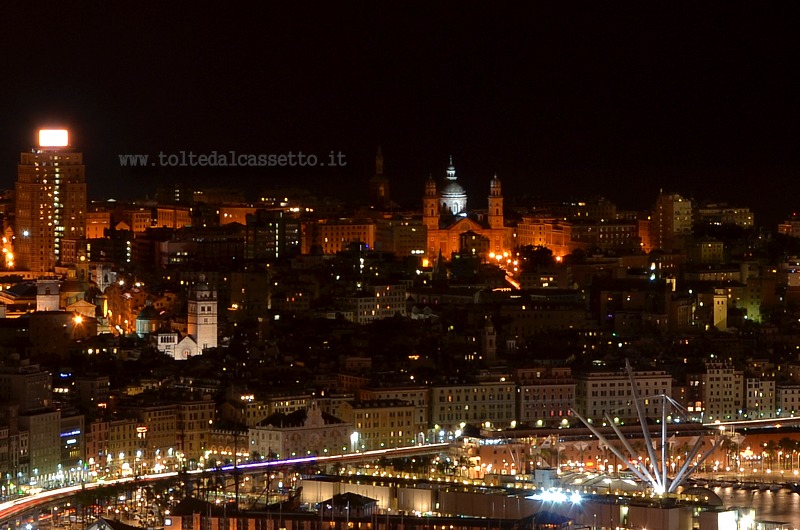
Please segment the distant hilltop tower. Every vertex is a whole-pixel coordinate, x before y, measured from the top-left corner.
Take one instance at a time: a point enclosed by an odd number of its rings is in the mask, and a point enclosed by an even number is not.
[[[386,209],[390,204],[390,183],[388,178],[384,176],[383,170],[384,166],[384,162],[381,148],[379,146],[375,160],[375,175],[369,179],[369,202],[372,207],[380,209]]]

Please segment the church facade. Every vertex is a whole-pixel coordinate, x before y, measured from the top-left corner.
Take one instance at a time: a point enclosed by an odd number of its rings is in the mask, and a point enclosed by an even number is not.
[[[466,190],[458,183],[456,172],[451,156],[445,180],[439,187],[431,175],[426,182],[423,200],[423,222],[427,230],[427,243],[426,254],[429,259],[434,259],[441,255],[445,259],[450,259],[454,253],[466,253],[488,259],[491,254],[502,254],[504,250],[505,234],[502,190],[500,181],[495,174],[490,182],[487,211],[471,211],[468,207],[468,198]]]

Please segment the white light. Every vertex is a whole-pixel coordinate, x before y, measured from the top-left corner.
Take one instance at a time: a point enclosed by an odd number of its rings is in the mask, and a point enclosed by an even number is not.
[[[69,134],[67,129],[43,129],[39,131],[39,147],[65,147],[69,145]]]
[[[576,492],[574,492],[570,497],[570,501],[575,504],[581,503],[582,499],[582,498],[580,494]]]
[[[536,500],[540,500],[546,502],[557,502],[562,503],[567,501],[568,497],[564,492],[551,489],[532,496],[532,498]],[[573,499],[577,494],[579,499],[581,497],[576,493],[568,498]]]

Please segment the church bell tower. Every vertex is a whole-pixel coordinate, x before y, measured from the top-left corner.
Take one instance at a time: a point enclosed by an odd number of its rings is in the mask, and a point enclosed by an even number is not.
[[[490,184],[490,193],[488,199],[488,221],[491,229],[502,229],[504,226],[503,203],[503,198],[502,194],[501,183],[496,174],[495,174]]]

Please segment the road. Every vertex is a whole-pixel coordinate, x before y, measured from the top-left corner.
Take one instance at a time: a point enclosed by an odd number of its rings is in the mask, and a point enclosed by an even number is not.
[[[314,456],[240,464],[235,469],[243,475],[262,473],[266,470],[301,465],[324,465],[355,463],[363,461],[374,461],[384,457],[388,459],[436,453],[446,449],[450,446],[449,442],[429,444],[367,451],[341,455]],[[137,481],[144,482],[155,481],[177,476],[179,472],[168,472],[142,476],[108,480],[101,482],[93,482],[40,492],[35,495],[20,498],[0,504],[0,526],[5,527],[11,522],[15,522],[29,513],[40,511],[42,507],[54,502],[69,498],[84,489],[91,489],[106,485]],[[216,468],[209,468],[208,471],[230,473],[234,472],[234,465],[230,464]],[[191,475],[202,473],[206,470],[191,470],[186,472]]]

